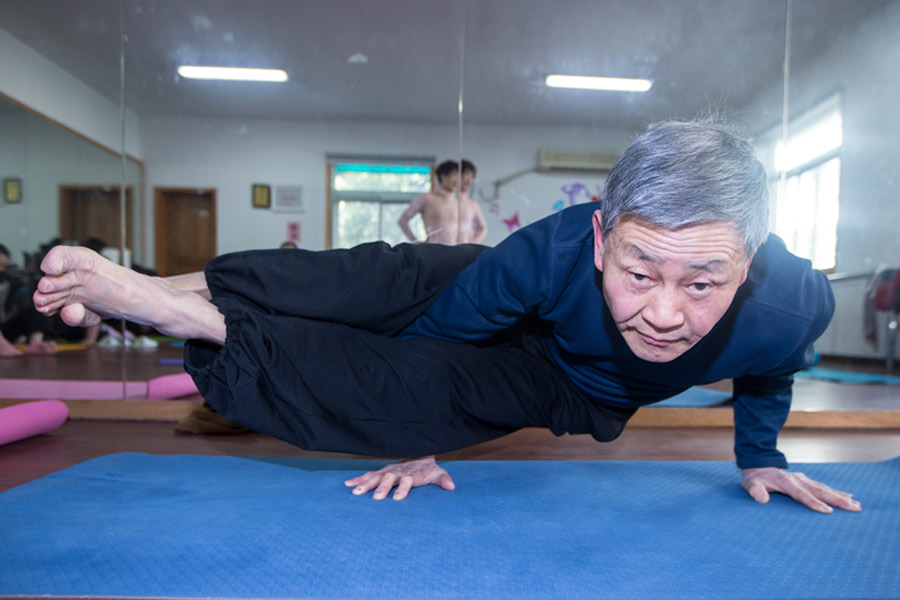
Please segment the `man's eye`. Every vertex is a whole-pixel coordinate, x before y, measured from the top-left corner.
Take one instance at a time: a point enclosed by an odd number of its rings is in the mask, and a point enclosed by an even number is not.
[[[643,274],[632,272],[631,275],[633,279],[637,282],[644,282],[649,281],[649,277]]]
[[[711,287],[711,284],[698,282],[691,284],[691,287],[694,291],[701,292],[705,291]]]

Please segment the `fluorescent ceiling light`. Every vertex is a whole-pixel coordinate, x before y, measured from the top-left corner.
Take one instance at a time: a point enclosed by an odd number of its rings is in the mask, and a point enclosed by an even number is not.
[[[280,82],[287,81],[288,77],[284,70],[272,69],[239,68],[227,67],[192,66],[180,66],[177,71],[180,76],[192,79],[227,80],[240,81],[251,81]]]
[[[582,89],[616,91],[639,92],[647,92],[652,86],[652,81],[645,79],[622,78],[561,75],[554,74],[546,76],[546,86],[552,87]]]

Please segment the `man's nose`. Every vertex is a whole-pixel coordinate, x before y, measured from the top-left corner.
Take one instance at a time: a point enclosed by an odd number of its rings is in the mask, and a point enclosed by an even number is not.
[[[680,296],[675,286],[657,286],[651,293],[647,303],[642,312],[643,319],[656,330],[661,332],[675,330],[681,327],[684,323],[684,316]]]

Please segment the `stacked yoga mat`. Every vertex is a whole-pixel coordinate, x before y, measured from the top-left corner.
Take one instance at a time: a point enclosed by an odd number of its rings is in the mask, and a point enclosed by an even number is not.
[[[109,400],[128,399],[171,399],[199,393],[189,374],[181,373],[154,378],[149,381],[132,381],[128,382],[116,381],[50,380],[22,379],[0,379],[0,397],[8,399],[26,399],[41,398],[65,400],[87,399],[100,400]]]
[[[467,599],[596,598],[899,598],[900,590],[900,459],[880,463],[798,465],[808,476],[854,493],[864,506],[862,513],[818,514],[778,495],[767,505],[755,504],[739,487],[737,470],[731,463],[691,462],[468,462],[445,464],[458,486],[453,493],[430,487],[416,490],[403,502],[353,496],[342,481],[380,464],[352,461],[118,454],[95,459],[0,494],[0,595],[137,597]]]
[[[24,403],[0,409],[0,446],[56,429],[64,423],[68,416],[68,408],[62,400],[78,400],[83,399],[106,400],[130,399],[162,400],[182,397],[199,393],[196,387],[188,374],[178,374],[155,378],[147,382],[127,382],[123,385],[121,381],[79,381],[0,379],[0,397],[10,399],[55,398],[51,400],[42,400]]]

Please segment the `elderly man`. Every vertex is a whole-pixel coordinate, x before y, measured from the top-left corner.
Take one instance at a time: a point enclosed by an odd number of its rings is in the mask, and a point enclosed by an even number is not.
[[[733,377],[737,464],[743,473],[741,484],[756,501],[767,502],[770,491],[784,493],[818,512],[861,509],[849,495],[790,471],[775,442],[790,408],[792,374],[812,362],[811,343],[825,330],[834,309],[828,280],[767,235],[766,173],[748,144],[718,126],[670,122],[650,130],[628,147],[611,170],[600,204],[577,205],[514,233],[496,247],[372,244],[338,252],[260,251],[225,255],[210,262],[205,273],[164,280],[146,278],[120,268],[85,250],[62,248],[47,256],[34,304],[45,314],[60,312],[69,324],[90,324],[102,315],[123,317],[190,340],[184,362],[205,398],[225,418],[309,449],[411,457],[448,451],[502,436],[523,427],[545,427],[556,433],[588,433],[601,442],[616,438],[637,408],[675,395],[692,386]],[[452,490],[452,478],[429,458],[394,465],[346,482],[381,499],[397,484],[395,499],[403,499],[412,487],[433,482]]]

